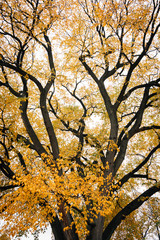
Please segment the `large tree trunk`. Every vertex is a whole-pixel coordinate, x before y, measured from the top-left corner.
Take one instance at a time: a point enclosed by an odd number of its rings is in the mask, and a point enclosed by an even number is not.
[[[59,220],[57,216],[56,217],[51,223],[50,221],[51,228],[55,238],[55,240],[67,240],[64,234],[63,229]]]
[[[101,240],[102,238],[103,230],[104,222],[105,218],[99,215],[97,219],[95,220],[95,224],[91,227],[90,232],[91,233],[87,236],[86,240]]]

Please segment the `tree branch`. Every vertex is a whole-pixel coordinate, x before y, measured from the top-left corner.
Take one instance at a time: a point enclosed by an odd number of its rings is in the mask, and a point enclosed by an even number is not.
[[[157,145],[157,146],[153,148],[144,160],[133,170],[124,176],[118,183],[118,184],[121,188],[125,182],[126,183],[130,178],[134,176],[134,174],[140,170],[149,160],[154,153],[160,148],[160,144]]]
[[[40,82],[33,76],[22,69],[9,63],[4,60],[0,59],[0,66],[3,66],[13,70],[18,73],[25,78],[27,77],[28,78],[34,82],[36,84],[40,91],[41,93],[43,90],[43,88]]]
[[[154,194],[160,190],[160,183],[158,183],[147,190],[134,200],[131,202],[118,213],[112,220],[105,229],[102,236],[102,240],[109,240],[116,229],[122,221],[123,220],[131,213],[135,210],[137,209]]]
[[[156,79],[158,80],[152,81],[146,84],[142,84],[134,87],[129,90],[123,97],[123,101],[127,99],[131,94],[133,92],[138,89],[144,88],[148,86],[150,87],[155,86],[159,87],[160,85],[159,86],[160,78]]]
[[[0,186],[0,190],[1,192],[4,191],[18,187],[20,186],[18,185],[10,185],[6,186]]]
[[[88,73],[93,79],[97,84],[99,80],[98,79],[92,70],[85,61],[85,60],[84,56],[80,56],[79,59],[84,67]]]
[[[51,75],[43,91],[41,91],[40,98],[40,106],[43,118],[44,123],[47,131],[51,146],[54,159],[55,161],[59,156],[59,148],[57,138],[51,121],[47,107],[47,102],[46,104],[47,96],[48,92],[51,87],[54,83],[56,73],[53,60],[53,56],[51,47],[51,43],[48,36],[45,34],[44,33],[44,37],[47,43],[48,49],[47,47],[48,58],[51,74]]]

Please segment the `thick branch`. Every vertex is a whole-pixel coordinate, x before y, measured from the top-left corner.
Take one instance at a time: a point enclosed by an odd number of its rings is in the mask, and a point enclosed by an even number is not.
[[[25,137],[20,134],[17,134],[17,141],[23,142],[23,143],[31,149],[36,150],[35,146],[33,146],[35,145],[31,143],[28,138]]]
[[[138,129],[137,132],[137,133],[150,130],[159,129],[160,129],[160,126],[156,125],[153,125],[149,126],[144,126]]]
[[[116,229],[125,218],[131,213],[135,210],[139,208],[145,201],[147,201],[149,197],[150,197],[154,194],[160,190],[160,184],[157,184],[147,190],[134,200],[131,202],[118,213],[112,220],[105,229],[102,236],[102,240],[109,240]]]
[[[49,138],[52,149],[54,159],[57,159],[59,156],[59,150],[58,143],[55,133],[51,120],[49,116],[49,115],[46,102],[47,95],[46,91],[43,91],[40,97],[40,102],[41,110],[44,122]]]
[[[159,87],[160,85],[159,86],[160,78],[157,79],[157,80],[149,82],[149,83],[139,85],[132,88],[123,96],[123,101],[127,99],[131,94],[133,92],[137,90],[137,89],[144,88],[148,86],[153,87],[151,86],[155,86]]]
[[[40,156],[43,153],[47,153],[40,142],[31,124],[27,115],[27,111],[28,101],[29,100],[25,99],[23,100],[22,100],[20,104],[21,116],[26,129],[36,149],[36,150]]]
[[[149,91],[149,87],[147,86],[144,91],[143,98],[140,105],[139,109],[136,115],[136,119],[134,124],[130,130],[129,129],[128,133],[130,139],[136,132],[139,128],[142,122],[143,115],[146,108],[147,100],[148,102]]]
[[[4,77],[6,82],[5,83],[1,82],[0,81],[0,86],[4,86],[8,88],[11,93],[17,97],[20,97],[21,96],[19,92],[15,91],[10,85],[8,81],[7,75],[5,71],[4,66],[1,66],[3,75]]]
[[[104,83],[99,82],[98,86],[101,94],[104,101],[107,112],[108,113],[111,125],[110,137],[109,139],[114,141],[115,143],[117,139],[118,129],[118,122],[116,113],[115,109],[112,104],[111,101],[111,100],[105,88]]]
[[[40,92],[44,89],[43,88],[40,82],[33,76],[22,69],[7,62],[1,59],[0,60],[0,66],[3,66],[13,70],[21,75],[21,76],[26,77],[33,81],[37,86],[39,88]]]
[[[59,148],[58,143],[53,126],[51,120],[49,116],[49,112],[48,112],[46,100],[47,100],[47,95],[49,90],[54,83],[55,78],[56,74],[53,60],[53,56],[51,46],[50,40],[46,34],[44,34],[44,37],[47,43],[48,49],[47,47],[48,58],[51,74],[50,78],[47,83],[44,89],[41,93],[40,98],[40,105],[43,118],[44,122],[49,138],[51,146],[54,159],[57,159],[59,156]]]
[[[13,189],[20,186],[18,185],[9,185],[7,186],[0,186],[0,191],[5,191],[11,189]]]
[[[93,79],[96,83],[98,83],[98,79],[92,70],[85,61],[85,60],[83,56],[80,56],[79,59],[84,67],[88,73]]]
[[[125,130],[122,131],[119,138],[118,143],[118,144],[120,147],[120,152],[118,154],[114,163],[114,174],[112,175],[115,175],[122,163],[124,159],[128,143],[129,139],[134,136],[137,132],[141,124],[143,115],[145,110],[148,99],[149,91],[149,87],[147,86],[144,91],[143,97],[138,111],[134,117],[133,117],[129,123],[129,127],[131,122],[132,123],[134,120],[135,122],[130,130],[125,133]],[[125,134],[122,140],[121,139],[121,138],[123,134]]]
[[[149,160],[154,153],[160,148],[160,144],[159,144],[154,148],[153,148],[144,160],[133,170],[127,174],[119,181],[119,182],[118,184],[121,188],[123,184],[127,182],[130,178],[134,176],[134,174],[140,170]]]
[[[128,65],[128,63],[120,63],[118,62],[115,67],[111,70],[109,71],[110,70],[106,69],[103,75],[101,76],[100,81],[104,82],[108,77],[109,79],[109,77],[114,75],[114,73],[116,73],[118,69],[124,67],[126,65]]]
[[[15,176],[15,174],[8,165],[4,162],[2,158],[0,156],[0,163],[1,161],[0,165],[0,169],[3,173],[4,175],[10,179],[13,179]]]

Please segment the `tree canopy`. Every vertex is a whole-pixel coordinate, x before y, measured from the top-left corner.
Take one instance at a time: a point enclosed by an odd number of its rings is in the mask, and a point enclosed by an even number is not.
[[[0,7],[0,158],[0,211],[3,221],[2,232],[7,233],[10,237],[19,235],[31,229],[35,231],[50,224],[51,228],[56,240],[92,240],[127,239],[144,238],[150,230],[146,211],[150,210],[150,220],[155,221],[151,229],[156,229],[159,235],[158,221],[156,214],[158,210],[156,193],[160,190],[159,174],[160,142],[159,109],[160,105],[160,79],[159,74],[160,4],[159,0],[51,0],[1,0]],[[145,223],[145,232],[138,232],[143,224],[140,211],[136,212],[146,200],[148,205],[142,209]]]

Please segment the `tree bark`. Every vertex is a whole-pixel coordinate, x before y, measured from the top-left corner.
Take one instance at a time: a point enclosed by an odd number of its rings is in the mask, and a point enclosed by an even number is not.
[[[118,213],[112,220],[108,225],[104,231],[102,236],[102,240],[110,240],[111,237],[116,229],[120,224],[128,215],[141,206],[144,202],[148,200],[148,198],[152,196],[152,195],[160,190],[160,184],[158,184],[152,187],[147,190],[134,200],[131,202]]]

